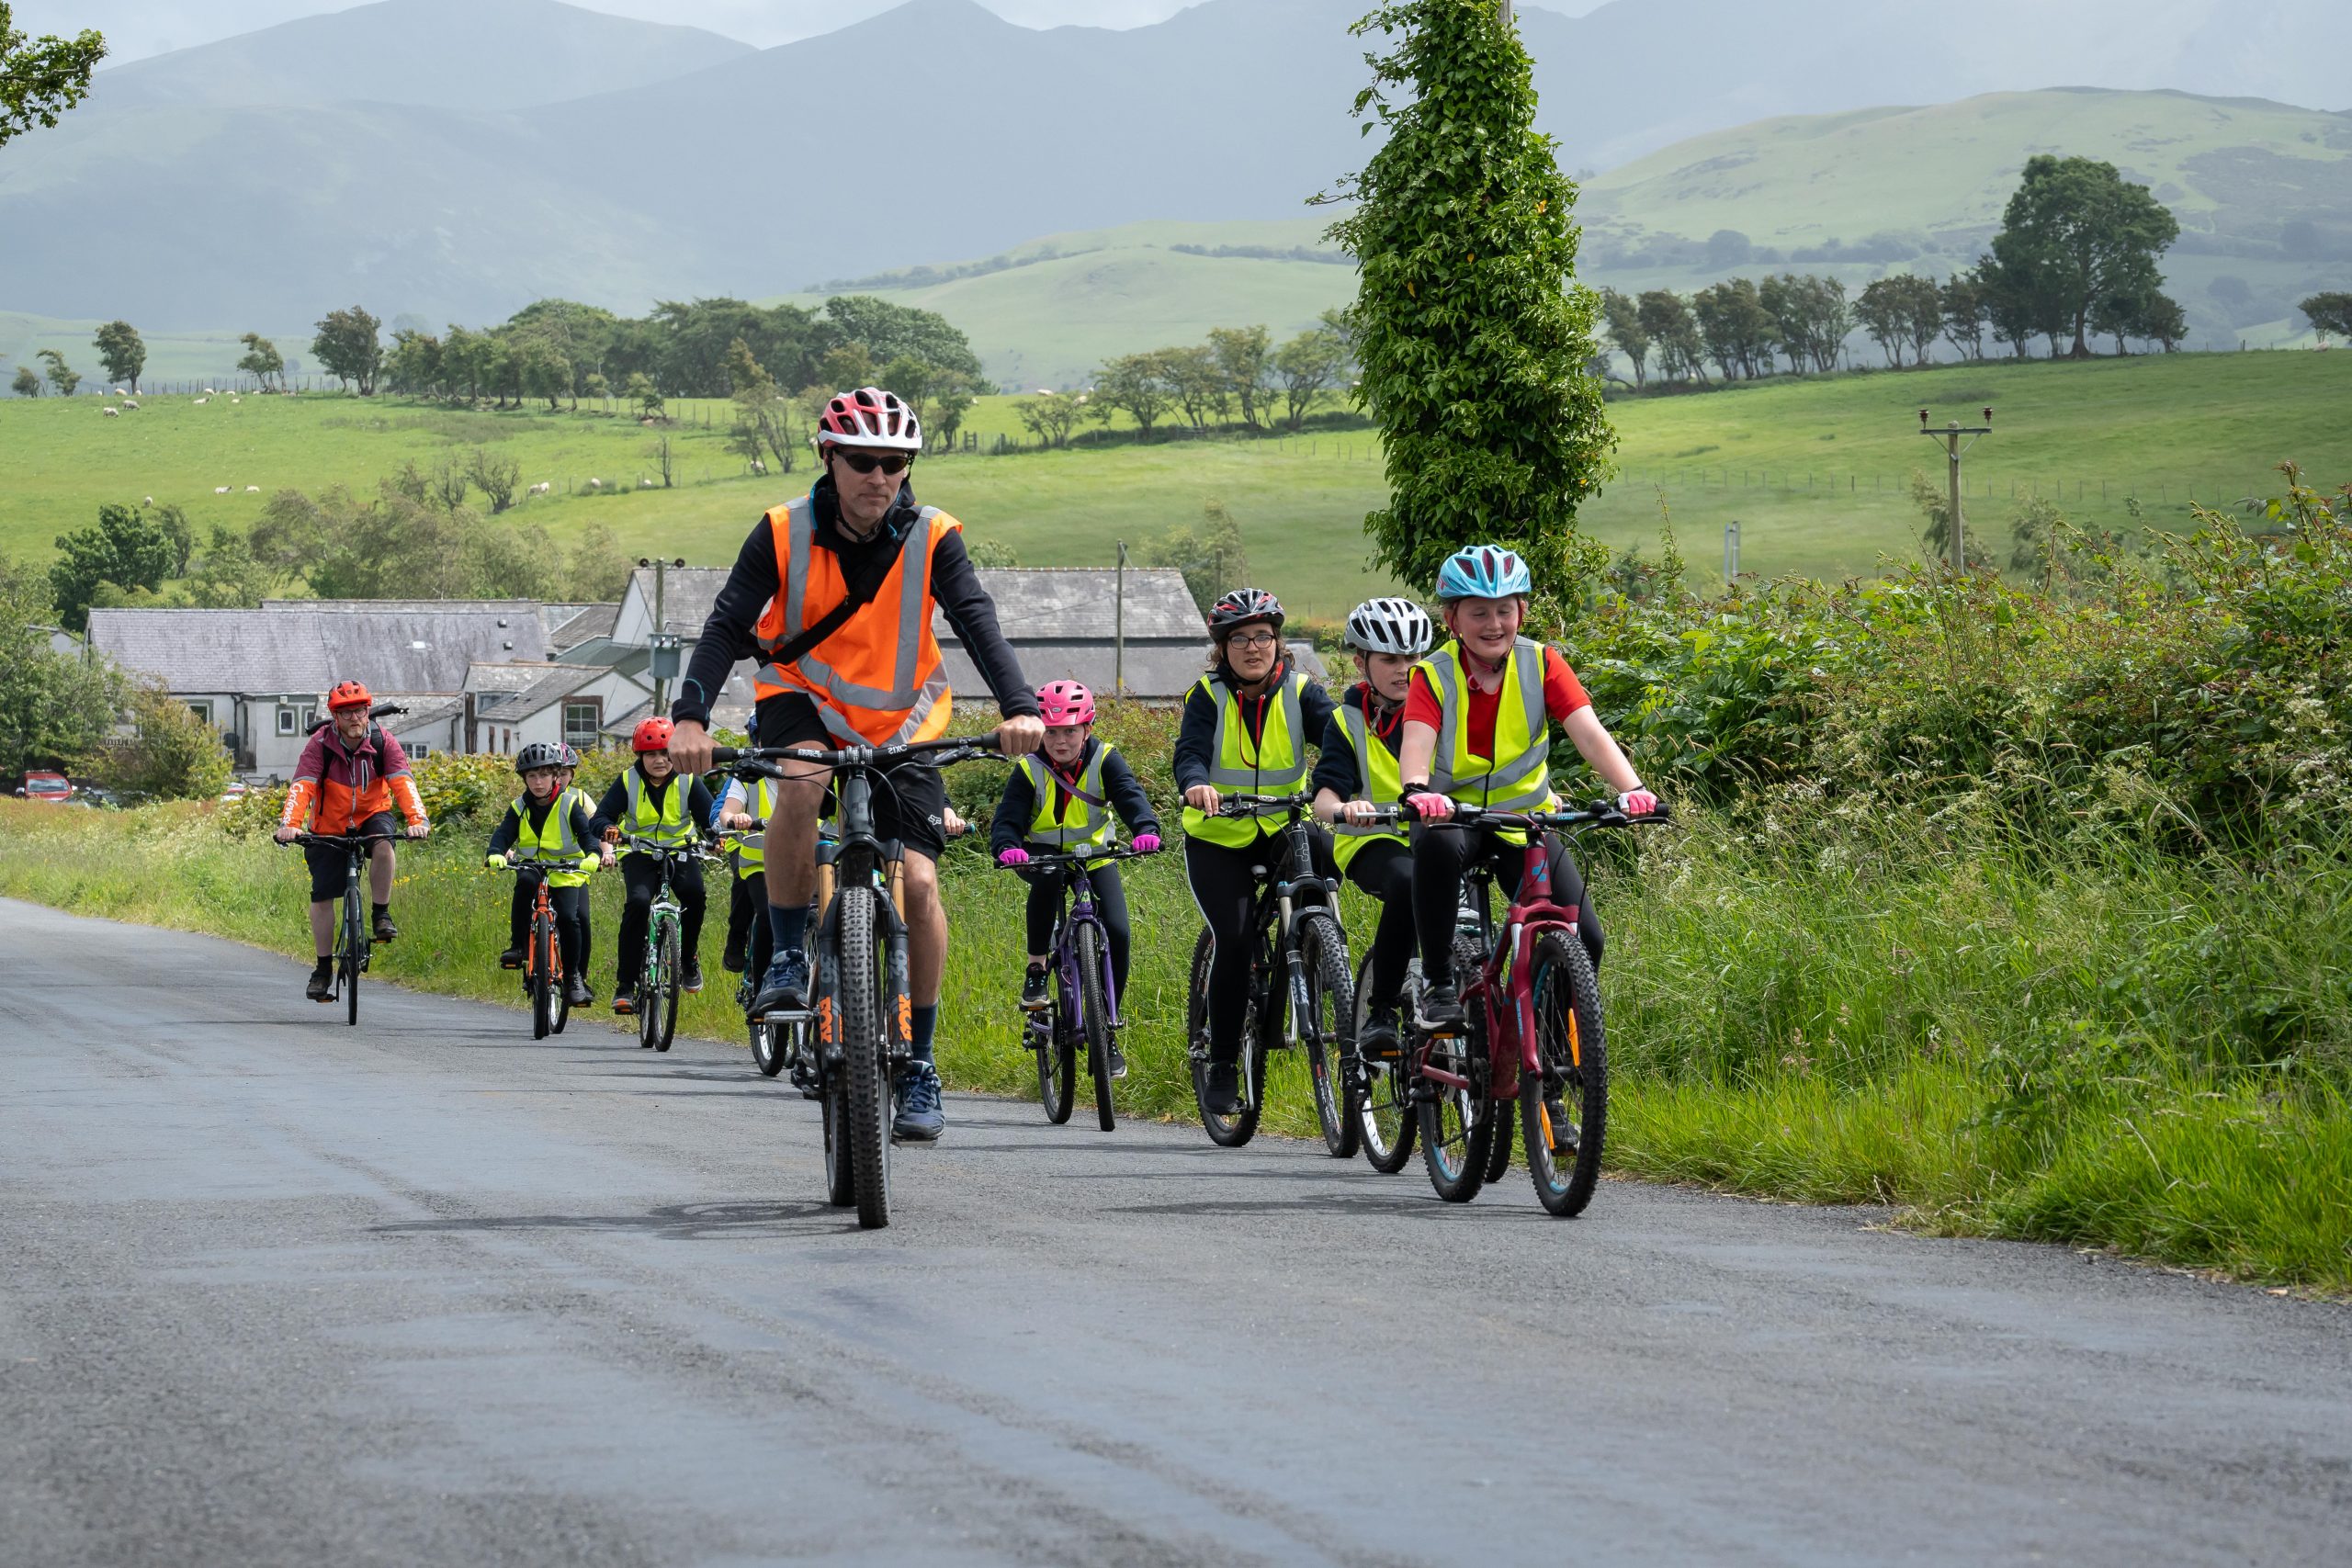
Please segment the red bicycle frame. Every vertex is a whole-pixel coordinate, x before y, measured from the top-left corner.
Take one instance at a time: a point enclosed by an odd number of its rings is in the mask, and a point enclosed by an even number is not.
[[[1484,1097],[1499,1101],[1517,1100],[1523,1073],[1541,1071],[1533,1014],[1532,955],[1539,938],[1554,931],[1574,935],[1580,909],[1555,902],[1551,897],[1550,860],[1543,833],[1531,832],[1514,899],[1503,917],[1503,940],[1491,942],[1479,973],[1464,988],[1464,1008],[1477,1008],[1485,1022],[1491,1077]],[[1457,1088],[1473,1088],[1466,1078],[1425,1066],[1424,1074]]]

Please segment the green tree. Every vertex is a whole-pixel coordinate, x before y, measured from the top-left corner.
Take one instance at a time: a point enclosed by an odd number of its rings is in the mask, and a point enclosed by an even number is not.
[[[158,682],[140,682],[130,688],[128,700],[133,735],[114,748],[108,773],[121,788],[164,799],[208,799],[217,797],[229,783],[233,772],[220,732]]]
[[[280,385],[284,368],[283,357],[273,342],[249,331],[239,338],[248,350],[235,367],[240,370],[254,377],[262,390],[271,391]]]
[[[1975,272],[1954,273],[1940,288],[1939,299],[1943,337],[1967,360],[1981,360],[1984,356],[1984,333],[1987,315],[1984,287]]]
[[[1727,380],[1740,375],[1752,379],[1768,371],[1778,333],[1771,315],[1763,308],[1758,286],[1748,278],[1732,278],[1700,291],[1693,299],[1691,307],[1709,355],[1714,358]]]
[[[2178,220],[2143,186],[2127,183],[2113,164],[2084,158],[2039,154],[2028,160],[2021,183],[2004,211],[2003,227],[1992,242],[1993,254],[2005,265],[2022,265],[2072,325],[2074,358],[2089,357],[2090,319],[2103,299],[2130,297],[2161,285],[2156,261],[2179,234]]]
[[[1884,276],[1866,284],[1857,301],[1856,312],[1866,333],[1885,352],[1891,367],[1901,367],[1903,348],[1909,339],[1907,302],[1901,298],[1902,291],[1895,276]]]
[[[1263,325],[1248,327],[1211,329],[1207,341],[1227,390],[1238,400],[1245,425],[1253,430],[1261,428],[1270,412],[1271,391],[1268,380],[1273,352],[1271,332]]]
[[[909,355],[936,369],[962,371],[978,384],[985,380],[984,369],[964,333],[938,313],[897,304],[871,295],[827,299],[822,313],[844,341],[863,344],[875,363],[883,364]],[[836,389],[865,384],[854,381],[835,382]]]
[[[379,321],[361,307],[356,306],[330,312],[318,322],[311,351],[322,367],[346,388],[355,387],[360,396],[372,396],[384,355],[379,336]]]
[[[58,350],[44,348],[37,352],[36,356],[46,365],[45,377],[61,396],[73,396],[82,377],[68,366]]]
[[[466,478],[490,500],[493,515],[504,513],[512,506],[514,493],[520,483],[521,467],[518,459],[494,452],[487,446],[474,446],[468,453],[463,470]]]
[[[1222,500],[1211,499],[1204,503],[1201,524],[1176,527],[1155,540],[1146,542],[1136,553],[1139,563],[1148,567],[1173,568],[1181,571],[1200,612],[1205,616],[1218,596],[1233,585],[1251,581],[1249,563],[1238,524]]]
[[[1221,421],[1230,400],[1227,382],[1213,351],[1204,345],[1164,349],[1159,354],[1165,381],[1172,398],[1196,433],[1206,434],[1212,418]]]
[[[784,397],[776,380],[758,363],[746,342],[738,337],[729,347],[727,370],[736,411],[732,445],[747,460],[763,462],[773,457],[781,474],[793,471],[799,449],[793,421],[794,404]]]
[[[929,420],[939,438],[952,445],[962,424],[981,394],[980,383],[961,370],[946,368],[933,370],[929,389],[931,411]]]
[[[1360,394],[1384,435],[1392,502],[1365,519],[1379,560],[1408,582],[1427,585],[1455,547],[1484,540],[1516,545],[1551,585],[1567,592],[1584,571],[1574,545],[1576,511],[1607,475],[1612,440],[1592,365],[1598,299],[1573,282],[1579,233],[1571,218],[1577,189],[1559,170],[1556,144],[1534,130],[1536,102],[1530,56],[1490,0],[1397,0],[1356,24],[1356,31],[1381,30],[1395,47],[1370,61],[1374,79],[1356,106],[1375,112],[1387,138],[1351,186],[1359,207],[1331,231],[1360,264],[1360,289],[1353,314],[1363,372]]]
[[[1642,323],[1638,302],[1634,298],[1612,288],[1603,288],[1600,294],[1602,320],[1607,341],[1632,363],[1636,390],[1645,388],[1648,358],[1654,344]]]
[[[43,394],[45,384],[41,376],[27,364],[18,367],[12,381],[12,391],[20,398],[38,398]]]
[[[879,368],[873,354],[863,343],[852,342],[829,350],[819,360],[817,388],[825,391],[827,398],[878,383]]]
[[[1347,355],[1343,335],[1328,323],[1320,323],[1288,341],[1273,355],[1272,368],[1283,396],[1288,427],[1297,433],[1314,402],[1324,391],[1338,385],[1346,373]]]
[[[417,396],[435,395],[443,391],[443,345],[439,338],[418,330],[402,328],[392,333],[392,346],[384,362],[383,379],[388,389],[396,393]]]
[[[214,525],[209,547],[198,560],[186,583],[189,600],[196,608],[256,608],[275,586],[277,577],[255,558],[248,537],[225,525]]]
[[[145,350],[141,335],[127,321],[116,320],[101,326],[96,332],[95,344],[110,381],[123,384],[132,395],[139,391],[138,381],[144,365]]]
[[[2299,307],[2314,331],[2324,335],[2332,334],[2352,341],[2352,292],[2331,291],[2316,293],[2301,300]]]
[[[1114,412],[1124,411],[1136,422],[1142,440],[1148,442],[1157,423],[1165,415],[1173,399],[1164,351],[1124,355],[1105,362],[1098,372],[1089,405],[1091,416],[1106,425]]]
[[[1055,391],[1016,400],[1014,409],[1023,424],[1044,444],[1056,447],[1066,447],[1069,437],[1085,412],[1085,405],[1070,393]]]
[[[1637,301],[1641,325],[1655,344],[1659,355],[1661,373],[1670,379],[1706,381],[1703,342],[1697,320],[1688,301],[1671,290],[1659,289],[1645,292]]]
[[[2188,334],[2188,323],[2184,310],[2177,301],[2160,290],[2154,290],[2139,299],[2137,311],[2130,329],[2133,335],[2158,343],[2166,354],[2175,352]]]
[[[157,509],[153,522],[172,549],[167,576],[175,579],[187,575],[194,549],[195,538],[193,529],[183,509],[173,503],[164,503]]]
[[[34,39],[14,27],[9,5],[0,2],[0,146],[38,124],[54,128],[62,113],[78,104],[87,93],[94,70],[107,51],[101,33],[86,28],[70,39],[46,34]]]
[[[657,419],[664,417],[666,400],[662,393],[649,376],[640,372],[631,375],[626,389],[626,397],[638,405],[641,418]]]
[[[879,385],[894,393],[911,409],[919,423],[927,429],[931,422],[930,404],[933,383],[937,372],[930,363],[913,355],[901,354],[889,360],[882,368]]]
[[[0,774],[15,775],[32,766],[77,765],[97,748],[113,724],[119,703],[119,681],[109,665],[60,653],[52,648],[49,628],[55,615],[46,572],[0,554]]]
[[[96,524],[54,538],[60,558],[50,565],[51,595],[62,626],[78,633],[86,627],[87,613],[102,584],[111,583],[120,588],[156,591],[171,576],[178,547],[164,527],[134,508],[103,503]]]
[[[575,385],[572,366],[550,338],[535,334],[518,337],[514,349],[519,389],[524,395],[546,399],[550,412],[558,411],[563,399],[571,395]]]

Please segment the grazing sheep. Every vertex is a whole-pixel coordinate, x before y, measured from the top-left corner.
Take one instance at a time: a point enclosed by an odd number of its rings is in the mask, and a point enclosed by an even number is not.
[[[552,488],[551,483],[543,481],[530,487],[527,493],[533,495],[539,495],[551,494]]]
[[[135,400],[125,399],[122,405],[124,408],[135,410],[141,406]]]
[[[109,388],[109,395],[119,397],[123,396],[123,389],[119,387]]]
[[[639,487],[642,490],[649,490],[654,487],[653,481],[647,478],[640,476]]]
[[[601,490],[602,486],[601,479],[592,478],[588,482],[588,487],[592,490]]]
[[[759,459],[753,459],[752,465],[752,471],[755,475],[765,476],[769,470],[763,461]]]
[[[217,495],[226,495],[231,493],[231,487],[223,485],[216,488],[214,493]]]
[[[249,485],[245,487],[245,493],[261,493],[261,488],[257,485]]]
[[[151,507],[156,504],[154,499],[152,495],[143,497],[142,505]]]
[[[105,406],[101,411],[103,415],[107,417],[119,417],[120,410],[111,406]]]
[[[204,394],[208,397],[219,395],[216,389],[209,387],[203,389]]]
[[[232,394],[230,400],[232,403],[241,403],[242,397]]]
[[[195,405],[200,406],[206,403],[209,400],[208,397],[198,396],[194,400]]]

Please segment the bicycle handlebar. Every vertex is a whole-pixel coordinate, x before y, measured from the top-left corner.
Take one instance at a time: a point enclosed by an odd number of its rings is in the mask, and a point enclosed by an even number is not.
[[[666,846],[635,834],[620,833],[607,839],[606,843],[617,843],[625,847],[628,852],[641,853],[660,858],[679,861],[709,860],[715,859],[707,843],[699,841],[684,846]]]
[[[280,847],[325,847],[349,849],[357,846],[371,846],[377,843],[390,843],[398,841],[400,836],[396,834],[338,835],[322,835],[304,830],[300,832],[291,840],[284,840]]]
[[[879,769],[919,758],[934,758],[949,763],[986,755],[1002,755],[996,734],[969,738],[951,738],[884,746],[832,749],[807,747],[714,748],[712,754],[714,767],[776,779],[785,775],[774,763],[786,761],[799,761],[832,769],[846,768]]]
[[[1655,825],[1671,821],[1671,814],[1663,801],[1653,812],[1638,818],[1624,813],[1614,802],[1603,799],[1578,809],[1529,813],[1495,811],[1476,805],[1457,804],[1452,816],[1440,824],[1541,829],[1586,827],[1618,828]],[[1376,808],[1366,822],[1350,824],[1340,818],[1334,826],[1386,827],[1408,826],[1421,819],[1408,801]]]
[[[1214,816],[1226,818],[1250,818],[1292,814],[1311,807],[1313,795],[1303,793],[1283,795],[1221,795],[1218,807]]]
[[[1139,852],[1127,845],[1113,845],[1087,852],[1065,852],[1032,855],[1028,861],[1009,865],[992,862],[995,869],[1015,872],[1057,868],[1075,864],[1093,865],[1107,861],[1141,859],[1164,852]]]

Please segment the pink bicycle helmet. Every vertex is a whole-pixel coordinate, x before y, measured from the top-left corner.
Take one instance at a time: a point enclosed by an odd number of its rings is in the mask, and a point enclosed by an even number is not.
[[[818,439],[820,446],[837,444],[922,453],[924,443],[920,421],[912,410],[894,393],[870,387],[842,394],[830,400],[819,421]]]
[[[1037,693],[1045,725],[1049,728],[1091,724],[1096,716],[1095,700],[1089,688],[1076,681],[1059,680],[1042,686]]]

